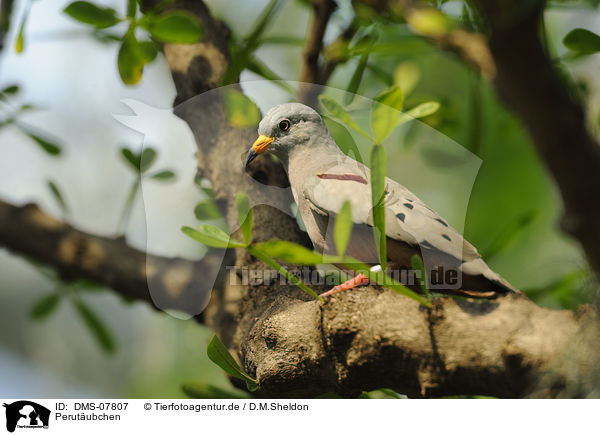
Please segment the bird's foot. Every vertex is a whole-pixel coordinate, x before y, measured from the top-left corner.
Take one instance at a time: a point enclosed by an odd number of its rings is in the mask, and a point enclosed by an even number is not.
[[[326,297],[336,293],[352,289],[358,286],[365,285],[369,283],[368,278],[362,274],[359,274],[347,281],[341,284],[334,287],[328,291],[325,292],[320,295],[322,297]]]

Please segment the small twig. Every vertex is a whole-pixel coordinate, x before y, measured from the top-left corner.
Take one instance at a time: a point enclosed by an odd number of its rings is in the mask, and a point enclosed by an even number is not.
[[[314,12],[312,22],[307,37],[303,53],[303,61],[299,81],[311,84],[321,84],[320,79],[320,71],[319,58],[323,44],[323,38],[330,18],[337,5],[333,0],[315,0],[313,3]],[[317,103],[317,94],[314,87],[309,85],[307,86],[302,86],[299,91],[298,100],[308,105],[315,106]]]

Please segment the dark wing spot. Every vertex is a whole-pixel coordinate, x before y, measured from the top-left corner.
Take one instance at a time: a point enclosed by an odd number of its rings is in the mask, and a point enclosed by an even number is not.
[[[435,249],[435,247],[430,243],[426,240],[425,240],[421,242],[420,241],[420,245],[425,248],[431,249]]]
[[[442,234],[442,237],[447,240],[450,241],[451,241],[451,239],[448,235],[444,234]]]
[[[403,205],[409,209],[413,209],[415,207],[412,204],[408,203],[404,203]]]
[[[317,176],[322,179],[331,179],[349,181],[353,181],[358,182],[362,184],[368,184],[367,180],[360,176],[361,175],[351,174],[318,174]]]
[[[413,200],[409,198],[407,198],[405,199],[409,202],[413,202]]]
[[[399,213],[395,215],[397,216],[396,217],[402,221],[403,222],[405,221],[405,217],[406,217],[404,213]]]
[[[435,218],[436,222],[437,221],[446,227],[448,227],[448,225],[443,219],[439,218]]]

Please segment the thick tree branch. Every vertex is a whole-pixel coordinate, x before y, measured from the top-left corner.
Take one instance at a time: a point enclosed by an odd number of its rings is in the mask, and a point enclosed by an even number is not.
[[[477,302],[445,298],[437,300],[432,310],[424,309],[415,302],[387,290],[364,288],[341,294],[331,299],[321,308],[316,301],[302,302],[279,295],[251,325],[244,350],[248,369],[255,373],[261,385],[260,393],[266,396],[294,396],[311,397],[332,390],[346,397],[356,397],[361,391],[386,387],[417,397],[435,397],[459,394],[480,394],[501,397],[522,397],[528,395],[551,397],[559,393],[572,397],[585,396],[598,382],[599,372],[595,369],[598,358],[598,318],[594,311],[558,311],[541,308],[522,296],[514,295],[494,301]]]
[[[79,279],[88,279],[107,286],[123,296],[152,303],[162,309],[175,309],[188,312],[192,307],[196,307],[209,297],[211,288],[206,283],[205,276],[211,274],[221,266],[222,255],[207,255],[203,260],[196,262],[175,258],[166,258],[147,254],[128,246],[123,238],[115,239],[91,235],[80,231],[47,215],[35,205],[29,204],[18,208],[0,200],[0,244],[12,251],[56,268],[61,279],[68,281]]]
[[[564,203],[565,213],[562,223],[563,229],[580,242],[597,277],[600,278],[600,226],[597,221],[600,213],[600,179],[600,146],[587,129],[584,111],[580,102],[569,92],[566,83],[562,80],[540,41],[539,28],[544,1],[527,5],[517,0],[505,1],[474,1],[487,20],[490,30],[490,49],[497,68],[495,84],[499,94],[520,117],[529,131],[540,155],[557,183]]]

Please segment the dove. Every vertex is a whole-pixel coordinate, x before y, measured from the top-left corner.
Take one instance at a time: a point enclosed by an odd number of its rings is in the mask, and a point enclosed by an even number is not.
[[[376,269],[380,266],[373,228],[370,169],[342,152],[331,136],[321,116],[314,109],[299,103],[286,103],[271,108],[260,122],[258,128],[258,137],[246,155],[244,165],[246,169],[256,157],[267,152],[274,154],[281,162],[287,173],[294,199],[303,222],[316,251],[325,254],[336,254],[333,224],[345,201],[351,204],[353,227],[346,254]],[[385,206],[388,274],[393,270],[411,270],[411,258],[416,254],[422,258],[431,283],[434,276],[454,278],[435,286],[436,292],[488,298],[519,291],[487,266],[474,246],[414,194],[396,181],[385,177]],[[369,283],[365,275],[360,274],[322,294],[326,296]]]

